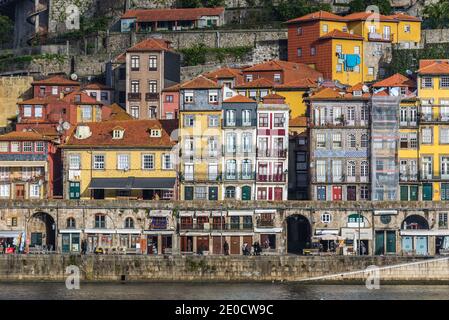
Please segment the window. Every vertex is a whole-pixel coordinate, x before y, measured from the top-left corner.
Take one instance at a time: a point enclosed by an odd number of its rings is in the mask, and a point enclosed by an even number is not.
[[[431,179],[433,174],[432,157],[427,156],[423,156],[425,157],[422,157],[422,164],[423,178],[426,179]]]
[[[133,218],[129,217],[128,216],[125,220],[124,228],[125,227],[127,229],[134,229],[134,222]]]
[[[368,161],[362,161],[361,164],[360,171],[361,169],[360,175],[363,177],[368,177],[369,171]]]
[[[11,142],[11,152],[20,152],[20,142]]]
[[[106,228],[106,216],[104,215],[99,214],[95,216],[95,228]]]
[[[184,170],[185,180],[193,180],[194,172],[194,165],[192,164],[185,164],[184,166]]]
[[[361,186],[360,189],[360,200],[369,200],[369,190],[368,186]]]
[[[162,130],[160,129],[151,129],[150,132],[150,137],[161,137],[162,135]]]
[[[228,187],[226,187],[225,192],[225,198],[228,199],[234,199],[236,195],[236,188],[232,186]],[[240,218],[238,217],[230,217],[233,218]],[[237,223],[238,225],[238,220]]]
[[[442,156],[441,159],[441,166],[440,170],[441,172],[441,176],[443,179],[447,179],[449,176],[449,157],[447,156]]]
[[[23,142],[23,152],[33,152],[33,143],[31,142]]]
[[[326,178],[326,161],[324,160],[317,160],[316,163],[316,176],[317,182],[325,182]]]
[[[361,147],[363,148],[367,148],[368,146],[368,135],[366,134],[362,134],[361,137]]]
[[[165,97],[165,101],[170,103],[174,101],[174,96],[172,95],[166,95]]]
[[[447,76],[442,76],[440,80],[440,87],[443,88],[449,88],[449,77]]]
[[[16,217],[12,217],[11,220],[11,226],[16,227],[18,226],[18,218]]]
[[[275,115],[274,113],[274,127],[284,127],[285,121],[284,114],[280,114],[276,113]]]
[[[36,105],[35,108],[35,117],[38,118],[42,118],[43,114],[43,107],[40,105]]]
[[[317,140],[316,138],[317,144],[317,148],[325,148],[326,146],[326,141],[325,134],[323,133],[318,133],[316,136]]]
[[[81,108],[81,112],[82,120],[86,120],[87,121],[92,120],[92,107],[90,106],[82,106]]]
[[[157,93],[157,81],[155,80],[150,80],[149,83],[149,93]]]
[[[138,80],[135,80],[131,81],[131,92],[134,93],[139,93],[140,91],[140,84]]]
[[[274,82],[279,83],[281,82],[281,75],[279,73],[275,73],[277,74],[274,74]]]
[[[251,110],[243,110],[242,113],[242,125],[245,126],[251,126]]]
[[[131,71],[137,71],[139,70],[140,60],[139,56],[131,56]]]
[[[149,70],[152,71],[157,70],[157,56],[154,55],[150,55],[149,58]]]
[[[30,105],[25,105],[23,109],[23,117],[31,117],[32,115],[32,106]]]
[[[0,142],[0,152],[8,152],[9,148],[9,143],[7,142]]]
[[[316,54],[316,47],[311,47],[310,51],[311,50],[310,52],[311,56],[317,55]]]
[[[374,75],[374,67],[368,67],[368,75]]]
[[[433,78],[431,77],[422,77],[421,83],[421,87],[424,88],[432,88],[433,86]]]
[[[139,107],[137,106],[132,106],[131,109],[131,116],[136,119],[140,118],[139,117]]]
[[[193,91],[186,91],[184,94],[184,102],[187,103],[193,103]]]
[[[155,166],[154,159],[154,154],[143,154],[142,157],[142,169],[146,170],[150,170],[154,169],[154,164]]]
[[[251,74],[247,74],[245,77],[246,82],[250,82],[253,81],[253,75]]]
[[[69,157],[69,169],[72,170],[80,170],[81,168],[81,156],[78,154],[70,154]]]
[[[327,24],[323,24],[322,27],[322,29],[323,33],[327,33],[328,31],[328,25]]]
[[[247,159],[244,159],[242,162],[242,179],[251,179],[252,175],[252,165],[251,160]]]
[[[333,145],[332,143],[333,148],[340,148],[342,147],[341,134],[339,133],[336,133],[332,134],[332,139]]]
[[[259,127],[268,127],[268,114],[264,113],[260,113],[262,114],[259,114]]]
[[[30,184],[30,191],[29,189],[30,198],[39,198],[40,196],[40,188],[39,184]]]
[[[0,184],[0,197],[10,197],[10,185],[8,184]]]
[[[109,92],[105,91],[102,91],[101,94],[101,99],[102,101],[106,101],[109,100]]]
[[[124,135],[124,130],[122,129],[114,129],[113,132],[112,138],[115,139],[122,139]]]
[[[237,177],[237,169],[236,160],[227,160],[226,163],[226,179],[236,179]]]
[[[418,146],[417,135],[416,133],[409,133],[410,143],[410,148],[415,149],[417,149]],[[449,144],[449,141],[448,142]]]
[[[449,144],[449,128],[440,128],[440,144]]]
[[[406,133],[402,133],[400,136],[400,148],[403,149],[408,149],[408,134]]]
[[[336,66],[336,72],[337,72],[341,73],[343,69],[342,66],[342,64],[338,63]]]
[[[40,141],[36,142],[35,143],[35,151],[40,153],[43,152],[44,152],[44,142]]]
[[[58,95],[58,87],[57,86],[53,86],[52,89],[52,95]]]
[[[300,57],[302,56],[302,48],[297,48],[297,56]]]
[[[194,125],[195,120],[195,116],[193,115],[185,115],[184,118],[184,126],[187,127],[193,127]]]
[[[251,152],[252,148],[252,134],[250,133],[245,133],[242,135],[243,145],[243,152],[248,153],[246,152]]]
[[[326,199],[326,187],[324,186],[317,186],[317,200],[321,201],[325,201]]]
[[[218,177],[218,164],[214,163],[215,164],[209,164],[208,167],[208,179],[211,181],[216,181]]]
[[[197,200],[206,200],[207,198],[207,188],[204,186],[196,186],[194,190],[194,199]]]
[[[235,126],[236,124],[236,111],[234,110],[227,110],[226,113],[226,125],[229,126]]]
[[[342,161],[340,160],[332,160],[332,181],[336,182],[340,182],[342,177]]]
[[[297,30],[297,35],[302,35],[302,27],[297,27],[297,29],[296,32]]]
[[[208,116],[208,126],[211,127],[218,127],[219,125],[219,116],[217,115],[212,115]]]
[[[411,28],[410,24],[406,24],[405,26],[404,24],[404,32],[406,33],[410,33],[411,32]]]
[[[421,132],[422,134],[422,143],[425,144],[431,144],[432,142],[432,128],[423,128]]]
[[[236,134],[234,133],[227,133],[226,136],[226,152],[232,152],[232,153],[236,151]]]
[[[330,213],[323,213],[320,218],[322,223],[326,223],[326,224],[331,222],[332,218],[332,217]]]
[[[93,169],[100,170],[106,169],[105,168],[105,156],[103,155],[94,155],[94,160]]]
[[[74,218],[72,217],[68,218],[67,221],[66,226],[68,229],[72,228],[76,228],[76,222]]]
[[[340,53],[341,55],[342,51],[342,46],[340,45],[336,45],[336,53]]]
[[[10,176],[10,168],[8,167],[0,167],[0,179],[8,179]]]
[[[218,141],[217,137],[209,137],[208,142],[208,149],[209,157],[217,157],[218,155]]]
[[[120,154],[118,155],[117,156],[117,169],[120,170],[129,170],[129,155],[127,154]]]
[[[360,54],[360,47],[359,46],[355,46],[354,49],[354,54]]]
[[[172,156],[171,154],[163,154],[162,157],[162,169],[167,170],[173,169],[173,165]]]
[[[347,164],[347,176],[350,177],[355,177],[356,175],[356,165],[355,161],[348,161]]]
[[[218,90],[209,90],[209,103],[217,103],[218,101]]]
[[[348,147],[353,148],[357,147],[356,146],[356,138],[354,134],[349,134],[348,137]]]

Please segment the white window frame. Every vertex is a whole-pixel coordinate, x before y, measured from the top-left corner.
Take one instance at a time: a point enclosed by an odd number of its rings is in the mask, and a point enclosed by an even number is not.
[[[155,168],[155,155],[153,154],[142,154],[141,160],[142,162],[142,170],[154,170]]]
[[[130,155],[128,154],[118,154],[117,157],[117,169],[120,170],[129,170],[130,168]]]

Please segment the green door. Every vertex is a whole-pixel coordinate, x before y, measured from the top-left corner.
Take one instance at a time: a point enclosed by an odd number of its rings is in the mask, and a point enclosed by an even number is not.
[[[400,186],[400,200],[403,201],[408,201],[409,199],[409,187],[407,186]]]
[[[442,183],[441,186],[441,200],[449,200],[449,184],[447,183]]]
[[[410,186],[410,200],[413,201],[418,201],[418,186]]]
[[[193,187],[189,186],[186,186],[184,189],[184,200],[193,200]]]
[[[242,200],[251,200],[251,187],[247,186],[243,186],[242,189]]]
[[[209,187],[209,200],[218,200],[218,187]]]
[[[432,184],[423,184],[423,201],[431,201],[432,199]]]
[[[395,253],[396,251],[396,235],[395,231],[387,231],[386,234],[386,252],[389,253]]]
[[[380,255],[384,254],[384,231],[376,231],[375,238],[375,255]]]
[[[42,233],[38,232],[33,232],[35,233],[31,233],[31,241],[30,246],[33,247],[38,246],[42,246]]]
[[[69,185],[69,198],[72,199],[80,199],[80,182],[70,182]]]
[[[70,234],[62,234],[62,251],[63,253],[67,253],[70,252]]]

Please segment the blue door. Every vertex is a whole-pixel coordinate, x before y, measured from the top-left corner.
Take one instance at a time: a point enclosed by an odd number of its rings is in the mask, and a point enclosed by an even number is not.
[[[402,250],[405,252],[412,252],[413,248],[413,238],[409,236],[404,236],[406,237],[402,237]]]
[[[423,236],[419,236],[421,237],[416,237],[416,254],[421,255],[427,255],[427,237]]]

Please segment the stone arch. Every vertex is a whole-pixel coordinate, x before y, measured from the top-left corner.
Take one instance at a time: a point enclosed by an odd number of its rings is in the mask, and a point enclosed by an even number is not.
[[[420,215],[416,214],[413,214],[408,216],[403,220],[401,224],[401,228],[402,230],[409,229],[423,229],[428,230],[429,228],[429,224],[426,218]]]
[[[46,247],[47,249],[52,251],[56,249],[56,243],[57,235],[56,237],[57,228],[54,217],[50,213],[39,211],[32,214],[30,218],[27,222],[27,234],[29,241],[30,247]]]
[[[312,232],[312,228],[309,219],[303,215],[299,214],[293,214],[286,217],[287,231],[287,253],[303,254],[303,249],[310,247]]]

